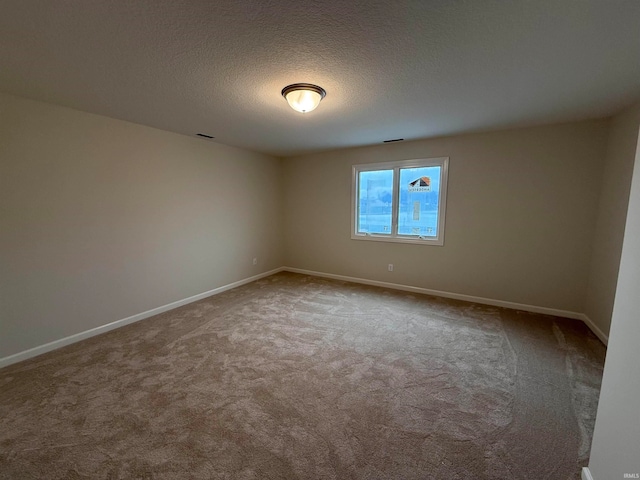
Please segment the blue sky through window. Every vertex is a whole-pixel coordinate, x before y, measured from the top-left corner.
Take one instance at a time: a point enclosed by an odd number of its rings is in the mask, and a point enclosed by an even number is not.
[[[366,171],[359,172],[359,204],[358,208],[359,214],[357,232],[362,233],[391,234],[392,216],[393,182],[393,170]]]
[[[429,167],[405,168],[399,168],[399,185],[398,234],[408,236],[437,237],[441,166],[427,166]],[[392,235],[392,213],[394,172],[393,168],[384,170],[366,171],[359,172],[358,211],[358,222],[357,233],[385,234]]]
[[[398,235],[409,235],[433,237],[437,235],[438,219],[438,199],[440,187],[440,166],[431,166],[416,168],[406,168],[400,169]]]
[[[352,239],[434,245],[442,246],[444,242],[445,213],[449,157],[438,157],[353,165],[352,216]]]

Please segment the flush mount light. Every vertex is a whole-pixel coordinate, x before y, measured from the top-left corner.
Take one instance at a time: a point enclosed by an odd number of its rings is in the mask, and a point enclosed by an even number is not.
[[[285,87],[282,91],[282,95],[287,101],[290,106],[295,110],[302,113],[310,112],[316,108],[320,102],[326,95],[326,91],[322,88],[315,85],[303,83],[297,83]]]

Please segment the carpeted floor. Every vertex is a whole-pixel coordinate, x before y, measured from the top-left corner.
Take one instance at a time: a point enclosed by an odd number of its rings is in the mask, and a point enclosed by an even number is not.
[[[605,348],[582,322],[293,274],[282,273],[0,370],[0,479],[8,479],[404,479],[578,479],[580,467],[587,463],[605,352]]]

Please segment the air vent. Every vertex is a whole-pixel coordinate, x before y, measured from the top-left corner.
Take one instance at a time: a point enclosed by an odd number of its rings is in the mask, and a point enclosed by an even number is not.
[[[196,135],[200,137],[207,138],[207,139],[211,139],[215,138],[213,136],[201,133],[197,133]]]
[[[390,143],[404,141],[404,139],[402,138],[397,138],[399,139],[394,139],[384,140],[383,143]]]

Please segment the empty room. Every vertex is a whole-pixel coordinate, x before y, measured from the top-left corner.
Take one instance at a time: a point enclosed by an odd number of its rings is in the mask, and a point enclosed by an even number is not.
[[[634,0],[478,1],[107,1],[4,0],[0,5],[0,479],[499,479],[602,480],[640,478],[640,354],[640,150],[640,2]]]

